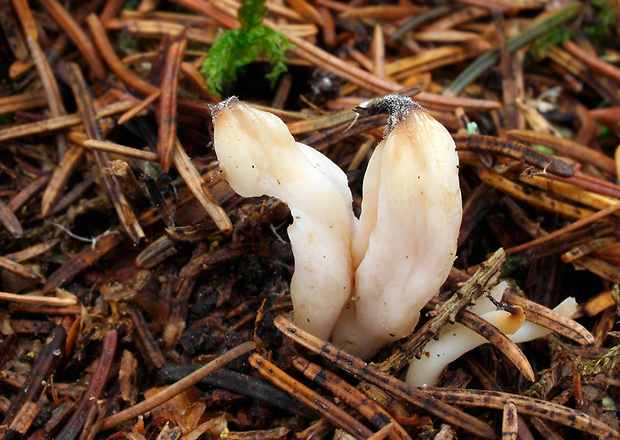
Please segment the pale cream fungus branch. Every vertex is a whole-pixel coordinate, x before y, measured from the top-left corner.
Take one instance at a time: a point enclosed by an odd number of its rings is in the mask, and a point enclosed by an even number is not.
[[[266,195],[278,198],[288,205],[294,220],[288,230],[295,261],[295,268],[290,287],[294,310],[294,321],[301,328],[323,339],[328,339],[344,305],[350,297],[353,272],[350,251],[351,234],[356,220],[352,212],[352,198],[344,172],[324,155],[308,146],[296,142],[284,123],[276,115],[255,109],[232,97],[213,108],[214,134],[215,149],[226,179],[234,191],[245,197]]]
[[[452,362],[456,360],[469,351],[483,344],[488,343],[486,339],[470,329],[458,323],[446,325],[442,330],[438,338],[427,343],[422,352],[421,359],[413,358],[408,370],[406,378],[407,383],[416,386],[435,386],[438,381],[443,370]],[[520,343],[543,337],[551,333],[551,330],[528,321],[519,320],[506,311],[498,310],[490,300],[481,296],[469,310],[494,325],[516,343]],[[568,297],[553,310],[567,317],[571,317],[577,312],[577,304],[574,298]],[[502,281],[492,288],[489,295],[499,302],[509,285],[508,281]]]
[[[254,109],[233,97],[214,108],[215,148],[226,178],[233,189],[243,196],[268,195],[282,199],[290,208],[294,221],[288,231],[295,259],[295,270],[291,284],[295,323],[304,329],[324,339],[330,338],[341,347],[363,358],[371,357],[382,345],[406,336],[415,328],[421,309],[443,284],[454,261],[462,208],[458,177],[458,158],[454,142],[446,129],[409,98],[390,95],[379,100],[368,110],[390,114],[386,137],[375,150],[364,179],[362,211],[359,223],[352,213],[351,196],[344,173],[330,160],[312,148],[294,141],[283,122],[274,115]]]
[[[455,259],[457,242],[462,216],[462,206],[458,174],[458,157],[454,141],[446,128],[410,99],[390,94],[375,104],[390,114],[386,136],[372,155],[363,183],[363,199],[359,226],[353,238],[352,252],[355,272],[354,295],[336,324],[332,337],[337,345],[363,358],[369,358],[384,344],[403,338],[413,331],[419,319],[420,310],[437,293],[447,277]]]

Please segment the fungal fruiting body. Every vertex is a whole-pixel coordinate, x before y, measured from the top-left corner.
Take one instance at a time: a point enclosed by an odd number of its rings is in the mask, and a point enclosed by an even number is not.
[[[382,103],[390,113],[387,135],[372,155],[364,180],[362,208],[359,225],[353,238],[352,251],[355,273],[355,300],[348,303],[333,332],[333,340],[339,346],[363,358],[371,357],[382,345],[407,336],[417,324],[420,311],[446,280],[454,261],[462,214],[462,206],[458,175],[458,157],[454,141],[446,128],[410,99],[390,94]]]
[[[215,148],[226,179],[234,190],[243,196],[269,195],[281,199],[289,206],[294,220],[288,231],[295,259],[295,270],[291,286],[295,322],[302,328],[324,339],[331,339],[342,348],[363,358],[369,358],[384,344],[406,336],[415,328],[421,309],[439,289],[447,277],[454,261],[462,211],[458,175],[458,158],[454,141],[446,129],[409,98],[391,95],[379,100],[374,107],[390,114],[387,134],[371,157],[363,184],[362,212],[358,223],[352,211],[352,197],[343,172],[325,156],[308,146],[296,143],[283,122],[274,115],[254,109],[233,98],[213,108]]]
[[[352,198],[344,172],[320,152],[295,141],[284,123],[275,115],[255,109],[231,97],[213,109],[215,149],[226,179],[234,191],[245,197],[252,197],[266,195],[278,198],[288,205],[294,221],[288,230],[295,261],[295,269],[290,287],[294,310],[294,321],[302,328],[324,339],[328,339],[343,306],[350,297],[353,272],[350,251],[350,239],[355,220],[352,210]]]
[[[454,323],[445,326],[436,340],[429,341],[424,348],[419,359],[412,359],[406,378],[406,382],[415,386],[435,386],[444,368],[467,352],[483,344],[488,343],[486,339],[474,331],[458,323]],[[497,310],[494,304],[488,299],[481,296],[469,310],[492,324],[505,334],[515,343],[525,342],[548,335],[551,330],[523,319],[523,312],[518,316],[502,310]],[[567,298],[553,310],[565,316],[572,317],[577,310],[575,298]],[[509,284],[505,281],[500,281],[489,293],[496,301],[500,301]]]

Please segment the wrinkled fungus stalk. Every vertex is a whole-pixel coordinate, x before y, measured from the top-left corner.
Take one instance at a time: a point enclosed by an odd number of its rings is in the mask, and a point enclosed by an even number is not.
[[[350,239],[355,219],[352,212],[352,198],[344,172],[325,156],[308,146],[296,142],[284,123],[275,115],[254,109],[232,97],[213,108],[215,147],[220,164],[232,189],[242,196],[249,197],[266,195],[279,198],[288,205],[294,220],[288,230],[295,261],[295,268],[290,287],[294,310],[294,322],[306,331],[324,339],[328,339],[342,308],[351,294],[352,270],[350,251]]]
[[[333,340],[339,346],[363,358],[371,357],[382,345],[407,336],[416,327],[420,311],[445,281],[454,262],[462,212],[462,206],[458,175],[458,155],[450,133],[426,111],[409,99],[390,94],[376,104],[380,109],[385,108],[390,115],[386,136],[372,155],[364,180],[362,208],[359,225],[353,238],[352,251],[355,274],[355,299],[348,303],[333,332]]]
[[[448,131],[424,110],[408,98],[392,95],[381,99],[364,111],[390,114],[386,135],[371,157],[363,184],[362,212],[358,223],[352,212],[352,197],[343,172],[325,156],[304,144],[296,143],[283,122],[274,115],[254,109],[232,98],[213,108],[215,148],[227,181],[236,192],[245,197],[267,195],[279,198],[289,206],[294,220],[288,231],[295,259],[295,270],[291,284],[295,324],[319,337],[332,340],[341,347],[363,358],[369,358],[384,344],[406,336],[415,328],[421,309],[439,289],[447,277],[454,260],[462,210],[458,176],[458,158],[455,145]]]

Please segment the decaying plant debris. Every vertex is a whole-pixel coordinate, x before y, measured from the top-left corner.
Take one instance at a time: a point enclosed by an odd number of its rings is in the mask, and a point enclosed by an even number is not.
[[[270,89],[267,59],[249,65],[223,90],[283,118],[296,138],[325,153],[346,171],[359,210],[363,169],[386,124],[385,115],[359,115],[351,110],[363,102],[390,93],[412,95],[453,133],[459,151],[464,210],[457,261],[440,295],[431,301],[416,331],[400,343],[384,348],[369,365],[292,325],[289,289],[293,260],[285,230],[290,221],[286,206],[274,199],[241,199],[223,181],[211,144],[210,107],[221,99],[206,90],[200,68],[219,31],[237,27],[238,0],[108,1],[80,2],[1,0],[0,15],[3,30],[0,141],[1,302],[0,315],[0,431],[3,438],[160,438],[457,438],[620,438],[618,418],[618,335],[614,327],[620,308],[620,269],[618,160],[620,120],[620,30],[617,1],[467,0],[448,2],[399,1],[269,0],[265,25],[285,35],[294,46],[287,51],[289,71]],[[414,388],[399,380],[412,356],[424,355],[424,344],[454,320],[482,333],[492,343],[450,365],[438,388]],[[550,337],[518,346],[463,308],[494,284],[499,275],[515,281],[503,307],[520,306],[527,319],[555,330]],[[549,310],[569,295],[581,304],[575,322]]]

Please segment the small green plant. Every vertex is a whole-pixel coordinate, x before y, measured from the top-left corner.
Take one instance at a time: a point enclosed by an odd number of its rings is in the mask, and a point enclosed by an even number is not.
[[[223,32],[212,46],[200,70],[206,81],[206,87],[212,93],[221,95],[223,84],[236,81],[238,70],[263,55],[269,59],[272,70],[266,77],[274,85],[279,75],[287,70],[285,51],[293,46],[283,34],[266,27],[262,23],[267,11],[266,0],[243,0],[238,12],[238,17],[241,27]]]
[[[605,0],[591,0],[591,3],[595,10],[596,18],[597,23],[588,26],[584,26],[584,30],[589,39],[593,41],[596,44],[605,44],[605,39],[609,37],[616,20],[617,13],[612,3]]]
[[[585,375],[594,375],[602,373],[608,373],[616,367],[619,359],[620,359],[620,345],[616,345],[608,350],[608,351],[598,356],[594,359],[581,365],[581,373]]]
[[[570,29],[566,27],[559,27],[552,30],[535,40],[532,46],[532,52],[536,58],[542,58],[546,56],[550,47],[556,47],[561,46],[563,42],[572,39],[575,33]]]
[[[583,23],[582,28],[586,36],[596,45],[600,45],[605,43],[605,39],[609,37],[615,22],[617,13],[612,3],[606,0],[590,0],[593,15],[587,24]],[[565,41],[575,38],[575,31],[571,27],[558,27],[535,40],[531,50],[536,58],[541,58],[547,55],[549,47],[555,47],[560,46]]]

